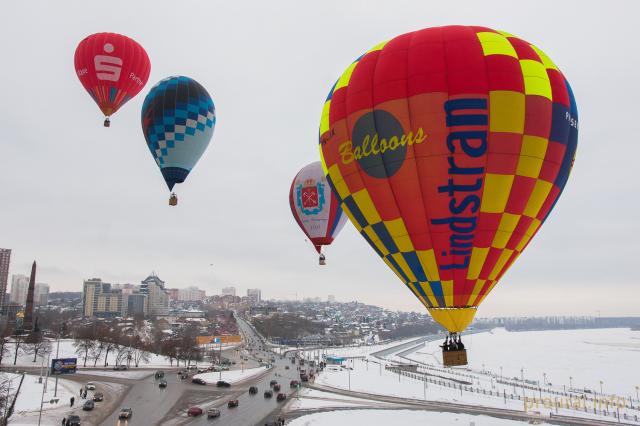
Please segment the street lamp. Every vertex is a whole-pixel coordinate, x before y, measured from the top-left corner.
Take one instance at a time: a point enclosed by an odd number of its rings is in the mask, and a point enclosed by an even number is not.
[[[504,367],[500,366],[500,375],[502,379],[503,377],[503,368]]]
[[[600,385],[601,395],[605,394],[603,392],[603,381],[601,380],[599,381]]]
[[[547,373],[543,372],[543,384],[546,385],[547,383],[546,374]]]
[[[572,383],[572,376],[569,377],[570,383],[570,390],[573,388]]]
[[[635,386],[636,394],[636,399],[639,400],[640,400],[639,395],[640,386]]]

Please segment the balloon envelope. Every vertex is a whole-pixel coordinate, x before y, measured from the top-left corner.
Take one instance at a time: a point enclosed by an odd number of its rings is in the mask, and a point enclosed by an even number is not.
[[[97,33],[87,37],[80,42],[75,52],[74,62],[77,75],[84,87],[94,100],[104,115],[108,117],[114,113],[124,104],[142,90],[148,79],[151,67],[147,53],[140,44],[130,38],[123,35],[112,33]]]
[[[289,199],[291,210],[295,220],[320,254],[322,246],[331,244],[346,222],[346,217],[343,213],[338,201],[328,185],[320,162],[314,162],[301,169],[295,177],[290,188]]]
[[[569,83],[549,57],[533,45],[510,34],[482,27],[452,26],[415,31],[377,45],[352,63],[334,85],[325,103],[320,126],[320,151],[324,170],[348,217],[375,251],[444,327],[452,332],[463,331],[471,321],[478,306],[534,236],[554,206],[567,181],[575,156],[578,132],[577,108]]]
[[[151,89],[144,101],[142,109],[142,128],[149,149],[164,178],[169,190],[173,190],[174,184],[183,182],[208,146],[214,130],[216,120],[214,104],[207,90],[192,78],[181,76],[172,76],[161,81]]]

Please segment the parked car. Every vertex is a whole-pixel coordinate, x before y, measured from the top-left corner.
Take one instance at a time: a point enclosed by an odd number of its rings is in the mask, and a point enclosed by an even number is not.
[[[211,409],[207,410],[207,417],[210,418],[215,418],[220,417],[220,410],[215,408],[209,408]]]
[[[301,374],[300,377],[301,381],[304,382],[308,382],[309,379],[307,375],[305,374]]]
[[[87,400],[83,405],[82,409],[84,410],[82,411],[89,411],[93,410],[95,405],[93,400]]]
[[[81,421],[79,416],[75,415],[71,415],[67,418],[67,421],[66,425],[69,426],[79,426],[81,425]]]
[[[300,382],[297,380],[291,380],[290,385],[291,389],[292,388],[296,387],[300,385]]]
[[[287,364],[285,367],[286,370],[289,370],[290,368]]]
[[[284,393],[278,393],[277,396],[277,401],[280,402],[286,400],[286,394]]]
[[[205,385],[207,384],[206,381],[200,378],[193,378],[192,381],[192,383],[201,385]]]
[[[160,389],[161,388],[166,388],[167,386],[167,381],[165,380],[161,380],[158,385]]]
[[[232,386],[228,383],[228,382],[220,380],[216,383],[217,387],[225,387],[227,388]]]
[[[270,390],[266,390],[264,393],[264,398],[271,398],[273,396],[273,392]]]
[[[164,371],[156,371],[154,377],[156,379],[161,379],[165,377]]]
[[[279,384],[275,384],[273,387],[273,389],[275,392],[280,391],[281,387],[281,385]]]
[[[127,370],[127,366],[125,365],[115,365],[113,368],[113,370]]]
[[[187,368],[187,370],[197,370],[197,366],[195,365],[188,365]]]
[[[86,383],[85,388],[87,390],[95,390],[96,388],[96,387],[95,383],[91,382],[87,382],[89,383]]]
[[[188,409],[187,413],[189,417],[194,416],[192,417],[198,416],[203,414],[203,410],[199,407],[192,407]]]
[[[251,386],[249,389],[249,394],[257,394],[258,392],[258,388],[255,386]]]
[[[228,401],[228,408],[233,408],[238,406],[239,405],[239,401],[236,399],[234,400],[232,400]]]
[[[203,368],[199,368],[197,371],[197,375],[198,374],[206,373],[207,371],[207,370]]]
[[[270,386],[272,387],[277,384],[277,380],[274,379],[270,381]]]
[[[132,409],[127,407],[128,408],[123,408],[120,410],[119,417],[121,419],[130,419],[132,416]]]
[[[103,393],[101,392],[95,392],[93,396],[93,400],[94,402],[98,402],[103,401],[104,397]]]

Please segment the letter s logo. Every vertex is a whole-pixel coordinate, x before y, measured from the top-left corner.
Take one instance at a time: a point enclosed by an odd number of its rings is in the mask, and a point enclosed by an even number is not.
[[[114,56],[102,55],[96,55],[94,58],[94,64],[96,72],[96,75],[99,80],[118,81],[120,77],[121,70],[123,62],[122,59]],[[105,52],[109,53],[113,52],[114,48],[112,44],[106,43],[103,48]]]

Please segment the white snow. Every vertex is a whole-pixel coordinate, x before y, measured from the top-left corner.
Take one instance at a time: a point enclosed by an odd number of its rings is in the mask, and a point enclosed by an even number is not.
[[[294,393],[291,397],[290,401],[286,407],[286,411],[326,408],[336,408],[353,407],[357,408],[386,407],[393,407],[394,404],[369,400],[365,399],[351,397],[343,395],[315,390],[306,388],[302,388],[298,398]]]
[[[319,413],[303,416],[286,423],[291,426],[341,426],[364,425],[370,426],[389,425],[421,425],[458,426],[474,425],[479,426],[497,426],[522,425],[523,422],[501,419],[485,416],[477,416],[465,414],[432,412],[428,411],[402,410],[343,410]]]
[[[573,406],[577,401],[576,396],[560,395],[549,391],[562,392],[564,387],[558,382],[553,386],[532,386],[523,391],[519,381],[510,380],[506,377],[520,376],[520,367],[524,365],[525,379],[542,378],[542,373],[546,371],[548,380],[554,381],[553,376],[564,368],[574,371],[574,387],[583,386],[588,377],[601,376],[604,382],[610,381],[612,386],[617,379],[628,385],[638,378],[633,367],[633,358],[637,359],[638,350],[635,346],[640,333],[627,330],[596,330],[529,332],[522,336],[512,336],[519,333],[508,333],[503,330],[497,330],[492,334],[486,333],[469,336],[465,339],[472,368],[442,368],[439,341],[429,342],[408,355],[406,347],[390,354],[382,360],[370,356],[364,359],[349,360],[345,365],[354,368],[328,368],[317,376],[315,383],[329,391],[333,388],[422,400],[452,402],[480,406],[524,410],[526,396],[528,411],[537,411],[548,417],[553,410],[552,405],[556,399],[565,406],[556,410],[559,415],[603,418],[601,414],[593,414],[593,408],[608,411],[607,420],[614,421],[615,407],[608,404],[604,399],[611,399],[611,393],[604,395],[586,394],[591,399],[577,409]],[[425,384],[421,375],[411,378],[384,368],[400,362],[407,364],[411,360],[423,362],[418,371],[428,373],[430,381]],[[640,417],[640,410],[621,407],[619,413]],[[495,365],[503,365],[504,378],[495,377],[499,370]],[[586,350],[594,352],[593,345],[604,353],[582,355]],[[540,397],[549,399],[547,405],[540,403]],[[483,362],[487,371],[492,367],[492,372],[481,372]],[[460,381],[465,382],[466,389],[460,389]],[[635,407],[639,405],[634,392],[633,397]],[[627,388],[626,404],[631,390]],[[538,398],[538,404],[532,402],[532,398]],[[625,373],[628,377],[620,379]],[[511,347],[521,345],[518,349]],[[566,342],[562,344],[563,336]]]
[[[132,370],[122,371],[106,371],[90,369],[84,370],[78,370],[76,374],[84,374],[89,375],[111,377],[127,379],[132,379],[136,380],[145,378],[154,374],[154,371],[148,370],[138,370],[130,371]]]
[[[219,372],[211,372],[194,375],[193,378],[199,378],[204,380],[208,384],[216,384],[220,380],[233,384],[253,377],[268,371],[268,368],[264,367],[245,369],[242,371],[241,369]]]
[[[487,333],[480,333],[467,336],[464,340],[468,352],[469,368],[478,371],[485,370],[498,375],[502,366],[502,376],[510,378],[521,378],[521,371],[523,367],[524,379],[543,382],[545,372],[547,381],[559,388],[570,388],[570,379],[573,388],[582,389],[586,388],[599,393],[602,379],[604,393],[635,399],[635,386],[640,386],[640,375],[637,374],[640,357],[640,331],[632,331],[627,328],[509,332],[501,328]],[[432,342],[416,352],[406,356],[410,359],[431,364],[441,361],[440,342]]]

